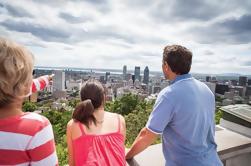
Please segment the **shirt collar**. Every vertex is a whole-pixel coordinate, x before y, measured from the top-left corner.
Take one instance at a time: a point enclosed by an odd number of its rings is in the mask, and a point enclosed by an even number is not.
[[[170,81],[171,84],[173,84],[178,81],[189,78],[192,78],[192,75],[190,74],[184,74],[182,75],[177,75],[175,79]]]

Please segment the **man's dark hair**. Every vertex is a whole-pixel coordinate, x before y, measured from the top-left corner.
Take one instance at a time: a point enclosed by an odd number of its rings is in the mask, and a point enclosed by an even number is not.
[[[178,45],[169,45],[171,46],[167,46],[164,48],[163,57],[163,62],[166,62],[170,67],[173,72],[177,74],[185,74],[189,73],[191,67],[192,61],[192,52],[190,51],[186,48],[182,46]]]

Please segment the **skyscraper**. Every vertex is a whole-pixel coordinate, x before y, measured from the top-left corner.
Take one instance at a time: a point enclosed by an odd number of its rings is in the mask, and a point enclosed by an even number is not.
[[[110,72],[106,72],[105,77],[105,81],[107,82],[109,80]]]
[[[127,74],[127,66],[125,64],[123,67],[123,80],[126,80]]]
[[[229,92],[229,86],[224,84],[216,84],[215,91],[215,93],[223,95],[226,93],[224,92]]]
[[[149,69],[147,65],[144,70],[144,74],[143,83],[148,84],[149,82]]]
[[[53,77],[53,91],[64,91],[65,89],[65,72],[61,70],[55,70],[52,72],[56,75]]]
[[[211,76],[206,76],[206,82],[210,82],[211,80]]]
[[[134,70],[135,80],[137,80],[141,81],[140,72],[140,67],[136,66],[135,67],[135,72]]]
[[[240,76],[239,79],[239,85],[242,86],[246,86],[248,79],[246,76]]]
[[[251,83],[251,79],[248,79],[248,84],[250,87]]]

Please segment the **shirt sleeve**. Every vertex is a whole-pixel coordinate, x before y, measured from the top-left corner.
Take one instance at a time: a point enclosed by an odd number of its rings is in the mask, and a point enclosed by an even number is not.
[[[54,137],[52,127],[50,123],[34,135],[29,144],[27,152],[30,157],[31,162],[31,166],[53,166],[58,165],[58,161],[56,152],[55,147]]]
[[[154,106],[153,110],[149,117],[148,121],[146,125],[146,128],[152,132],[158,134],[162,134],[165,128],[169,123],[172,119],[173,115],[173,102],[171,102],[169,98],[163,95],[159,95],[157,99]]]
[[[42,76],[35,79],[33,79],[32,88],[32,93],[43,90],[45,87],[49,85],[49,77],[47,74],[46,76]]]

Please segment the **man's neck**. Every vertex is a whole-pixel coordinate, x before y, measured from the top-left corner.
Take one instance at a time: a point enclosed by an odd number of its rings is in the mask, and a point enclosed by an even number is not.
[[[172,81],[174,81],[175,80],[177,76],[180,76],[174,73],[171,73],[169,76],[169,80]]]

